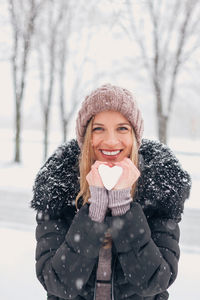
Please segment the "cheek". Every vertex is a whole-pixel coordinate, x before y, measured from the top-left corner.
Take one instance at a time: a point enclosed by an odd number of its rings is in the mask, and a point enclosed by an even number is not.
[[[94,148],[97,147],[100,141],[100,140],[97,136],[93,136],[92,139],[92,145]]]
[[[126,144],[126,148],[130,155],[133,145],[133,143],[132,139],[127,139]]]
[[[133,143],[133,141],[132,136],[126,136],[124,139],[124,144],[125,144],[127,148],[132,147]]]

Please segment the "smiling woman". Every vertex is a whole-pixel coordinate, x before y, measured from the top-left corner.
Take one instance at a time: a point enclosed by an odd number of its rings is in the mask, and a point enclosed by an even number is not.
[[[161,300],[168,299],[167,289],[174,281],[177,275],[179,256],[179,223],[185,200],[189,195],[191,185],[190,176],[182,168],[171,150],[159,142],[142,139],[143,129],[143,121],[140,111],[132,94],[125,89],[107,84],[93,91],[83,102],[78,114],[76,124],[76,132],[77,140],[73,140],[66,144],[61,145],[58,149],[47,161],[38,174],[35,183],[32,205],[37,211],[37,222],[36,237],[37,241],[36,258],[36,268],[37,276],[47,292],[48,300],[61,300],[66,299],[83,300],[119,300],[123,299],[132,300]]]
[[[106,111],[99,113],[95,116],[93,120],[92,133],[92,145],[94,152],[95,156],[94,160],[113,162],[122,161],[126,157],[130,157],[131,152],[133,143],[132,126],[128,121],[120,112],[112,111]]]

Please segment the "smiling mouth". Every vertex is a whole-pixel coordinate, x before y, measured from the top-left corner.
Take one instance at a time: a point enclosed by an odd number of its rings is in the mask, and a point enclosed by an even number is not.
[[[119,154],[119,152],[120,154],[122,150],[116,150],[112,151],[100,150],[102,154],[110,156],[115,156]]]

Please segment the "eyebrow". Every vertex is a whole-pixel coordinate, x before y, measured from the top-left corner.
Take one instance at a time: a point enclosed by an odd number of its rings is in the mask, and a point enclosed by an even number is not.
[[[128,123],[118,123],[117,126],[120,126],[127,125],[131,127],[132,126]],[[98,123],[94,123],[93,126],[97,125],[104,126],[104,124]]]

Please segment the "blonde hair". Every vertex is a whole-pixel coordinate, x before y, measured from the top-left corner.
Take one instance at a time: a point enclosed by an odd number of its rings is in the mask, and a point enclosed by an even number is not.
[[[95,161],[94,153],[93,148],[91,143],[92,139],[92,135],[93,117],[89,122],[87,126],[86,132],[84,137],[84,141],[80,157],[79,158],[80,181],[80,191],[77,196],[75,201],[76,207],[76,209],[78,205],[78,201],[82,196],[83,200],[83,205],[85,205],[90,197],[89,185],[86,179],[87,174],[91,171],[91,167]],[[133,145],[132,147],[130,157],[131,161],[138,167],[138,146],[133,127],[132,128]],[[109,248],[111,245],[111,241],[109,233],[108,233],[104,241],[106,244],[104,248]],[[131,195],[133,199],[135,192],[137,183],[134,183],[131,190]]]

